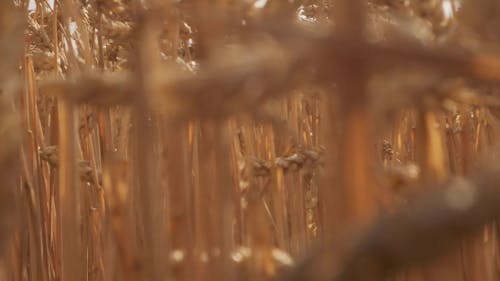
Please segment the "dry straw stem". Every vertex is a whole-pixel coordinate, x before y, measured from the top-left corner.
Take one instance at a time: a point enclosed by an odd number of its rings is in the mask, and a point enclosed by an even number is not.
[[[370,168],[372,161],[368,141],[371,137],[368,104],[367,82],[368,76],[366,61],[350,55],[338,58],[338,68],[342,71],[338,71],[339,103],[340,116],[330,105],[329,122],[334,123],[340,117],[339,153],[338,158],[339,163],[336,177],[340,179],[339,186],[332,191],[325,190],[325,195],[330,202],[325,200],[325,207],[331,204],[340,206],[335,210],[325,209],[325,214],[335,214],[335,223],[328,224],[334,229],[326,229],[326,234],[332,238],[339,233],[342,224],[357,225],[369,221],[375,213],[374,195],[373,176]],[[363,43],[366,17],[366,10],[364,1],[348,1],[340,0],[334,2],[333,18],[335,18],[335,32],[356,42]],[[329,151],[329,163],[333,162],[336,156],[334,151]],[[326,177],[327,182],[333,182],[333,173]],[[330,97],[329,104],[334,104]],[[333,166],[329,166],[332,171]]]
[[[81,266],[82,249],[80,228],[81,220],[81,212],[80,203],[81,197],[79,185],[76,179],[77,171],[76,164],[74,160],[76,158],[75,119],[75,109],[73,101],[62,99],[58,103],[59,131],[60,129],[59,143],[60,149],[59,156],[59,192],[60,196],[59,201],[61,205],[62,213],[61,221],[62,255],[62,279],[68,279],[72,276],[81,276],[83,269]]]
[[[60,98],[66,98],[78,103],[87,103],[98,106],[107,106],[130,103],[134,92],[132,86],[132,75],[128,73],[93,73],[85,74],[83,73],[72,79],[68,78],[64,79],[60,78],[53,78],[45,79],[38,88],[42,95],[48,95]]]

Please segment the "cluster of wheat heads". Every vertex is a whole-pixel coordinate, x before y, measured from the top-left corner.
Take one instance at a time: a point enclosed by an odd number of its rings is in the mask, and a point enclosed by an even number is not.
[[[500,6],[496,0],[210,0],[0,0],[0,280],[90,280],[330,280],[381,280],[388,272],[396,280],[499,280],[498,228],[492,220],[498,212],[495,169],[469,181],[471,174],[481,174],[481,162],[496,167],[500,104],[500,57],[495,54],[499,46]],[[443,244],[455,244],[447,254],[427,264]],[[439,191],[421,202],[418,194],[435,190]],[[378,220],[371,230],[363,230]]]

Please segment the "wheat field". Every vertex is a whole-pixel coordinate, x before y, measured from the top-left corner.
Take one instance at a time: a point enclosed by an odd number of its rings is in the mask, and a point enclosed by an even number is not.
[[[0,0],[0,280],[25,281],[221,281],[225,280],[332,281],[390,280],[413,281],[481,281],[500,280],[500,230],[496,221],[500,213],[500,86],[500,2],[496,0]]]

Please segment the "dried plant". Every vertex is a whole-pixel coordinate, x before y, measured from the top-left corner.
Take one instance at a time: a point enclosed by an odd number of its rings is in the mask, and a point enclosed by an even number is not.
[[[500,64],[497,15],[500,6],[493,0],[295,0],[291,1],[263,0],[174,1],[158,0],[0,0],[0,219],[0,280],[150,280],[384,280],[498,280],[497,187],[500,94]]]

